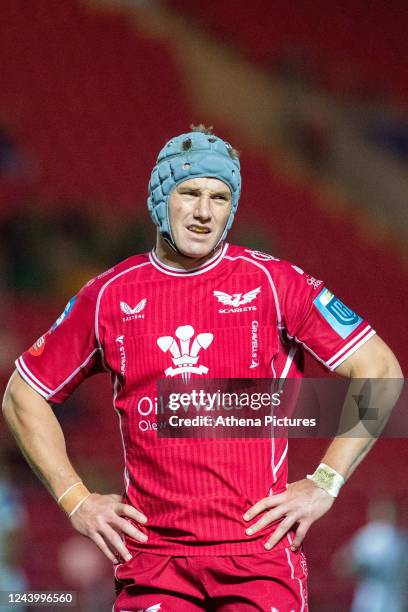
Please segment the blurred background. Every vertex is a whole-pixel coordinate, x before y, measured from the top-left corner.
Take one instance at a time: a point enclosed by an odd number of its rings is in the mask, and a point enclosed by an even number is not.
[[[146,211],[147,182],[158,151],[169,137],[187,130],[191,123],[206,123],[241,151],[243,194],[230,242],[251,246],[291,261],[321,279],[354,310],[364,315],[397,355],[405,373],[408,369],[408,345],[406,335],[408,262],[408,10],[406,2],[295,0],[205,0],[1,0],[0,33],[0,378],[3,389],[12,371],[14,359],[53,323],[68,301],[86,281],[122,259],[153,247],[154,232]],[[71,589],[81,593],[81,612],[111,610],[113,570],[95,546],[73,532],[64,516],[24,463],[1,422],[0,486],[0,588]],[[407,525],[408,493],[406,485],[408,450],[405,440],[381,440],[348,483],[332,511],[310,530],[306,544],[310,573],[310,602],[313,612],[349,611],[357,574],[367,567],[344,544],[373,517],[372,505],[393,509],[379,514],[400,539]],[[89,488],[102,492],[122,491],[122,451],[107,377],[99,376],[85,383],[56,413],[65,431],[70,456]],[[319,461],[328,440],[290,440],[290,479],[305,477]],[[319,365],[307,359],[307,373],[311,376],[326,375]],[[390,555],[379,545],[381,562]]]

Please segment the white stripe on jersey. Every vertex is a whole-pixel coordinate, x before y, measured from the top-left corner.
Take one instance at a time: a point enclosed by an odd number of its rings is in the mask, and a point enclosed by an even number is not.
[[[226,256],[226,259],[233,261],[240,259],[244,260],[260,268],[264,272],[267,277],[273,293],[277,315],[278,328],[281,324],[281,314],[279,302],[276,287],[272,278],[268,270],[261,264],[244,256],[238,256],[234,257],[230,256]]]
[[[274,484],[275,484],[277,480],[277,476],[280,468],[287,454],[288,448],[288,442],[287,442],[285,447],[284,451],[283,451],[278,463],[274,469]]]
[[[19,357],[15,362],[16,367],[25,380],[45,397],[48,397],[53,391],[50,389],[35,376],[34,376],[25,363],[23,357]]]
[[[298,581],[299,585],[299,590],[302,603],[301,607],[300,612],[304,612],[305,606],[305,602],[304,598],[302,581],[298,578],[295,578],[294,573],[294,568],[291,560],[290,557],[291,552],[290,549],[286,548],[285,550],[287,557],[288,563],[290,567],[291,571],[291,579],[296,580]]]
[[[102,350],[103,355],[103,351],[100,343],[98,322],[99,314],[100,303],[102,295],[105,289],[109,284],[122,275],[127,273],[137,268],[145,266],[150,265],[150,262],[146,262],[130,267],[120,272],[106,282],[102,287],[99,292],[97,299],[95,310],[95,336],[98,343],[98,347]]]
[[[326,362],[330,366],[342,353],[346,351],[357,341],[368,332],[371,328],[370,326],[366,326],[361,332],[345,345],[334,355]]]
[[[355,351],[369,340],[372,336],[376,334],[375,330],[371,329],[365,336],[346,353],[345,353],[334,363],[330,366],[331,371],[332,370],[336,369],[339,365],[355,352]]]
[[[199,266],[188,270],[180,269],[164,264],[157,256],[154,251],[149,252],[149,259],[151,264],[160,271],[173,276],[181,276],[185,277],[193,276],[204,273],[213,268],[221,262],[228,248],[229,244],[227,242],[222,249],[216,255]]]
[[[100,348],[95,348],[80,366],[73,371],[53,392],[49,395],[50,398],[54,395],[66,385],[81,369],[85,367],[93,356],[99,349]]]

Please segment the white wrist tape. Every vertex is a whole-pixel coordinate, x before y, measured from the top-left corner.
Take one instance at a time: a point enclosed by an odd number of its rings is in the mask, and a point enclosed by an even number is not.
[[[73,515],[79,508],[83,503],[91,494],[90,492],[89,494],[82,498],[78,503],[72,510],[68,515],[68,516],[70,519]]]
[[[312,475],[307,475],[306,478],[313,481],[318,487],[323,489],[333,497],[337,497],[341,488],[345,482],[344,478],[335,470],[329,466],[323,463],[321,463]]]
[[[82,484],[82,481],[79,481],[73,484],[65,490],[65,492],[57,499],[57,503],[60,504],[60,503],[65,496],[75,487]]]
[[[70,518],[73,514],[80,506],[91,494],[89,491],[81,481],[73,484],[58,498],[57,502]]]

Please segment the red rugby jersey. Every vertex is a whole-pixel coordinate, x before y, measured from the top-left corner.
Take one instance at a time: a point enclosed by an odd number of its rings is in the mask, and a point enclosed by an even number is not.
[[[184,271],[161,264],[153,252],[131,257],[87,283],[48,332],[16,361],[19,373],[38,392],[52,403],[62,403],[85,378],[105,369],[111,374],[115,410],[119,419],[125,458],[125,500],[146,514],[149,524],[143,528],[149,539],[145,545],[126,538],[130,550],[143,550],[170,555],[245,554],[264,551],[263,544],[274,529],[273,525],[250,537],[246,535],[242,514],[265,495],[284,491],[287,479],[287,441],[280,439],[160,439],[154,427],[157,380],[164,377],[259,378],[301,377],[303,346],[329,368],[334,369],[375,333],[370,326],[326,289],[322,283],[291,264],[260,252],[226,244],[209,261],[194,270]]]

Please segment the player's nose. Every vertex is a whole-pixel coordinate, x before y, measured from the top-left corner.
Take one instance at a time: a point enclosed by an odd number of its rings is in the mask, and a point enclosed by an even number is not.
[[[194,212],[194,217],[203,221],[207,221],[211,219],[211,200],[209,195],[203,193],[197,199],[196,206]]]

